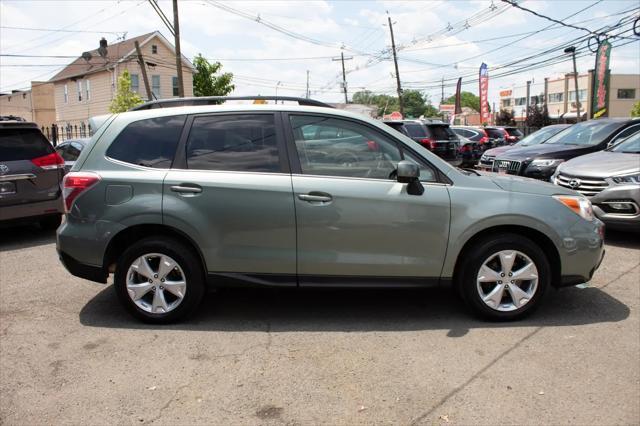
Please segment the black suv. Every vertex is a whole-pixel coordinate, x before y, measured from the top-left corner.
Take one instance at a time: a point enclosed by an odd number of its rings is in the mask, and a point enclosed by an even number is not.
[[[35,123],[12,120],[0,121],[0,224],[6,224],[24,220],[32,222],[39,222],[44,229],[55,229],[61,224],[61,216],[64,211],[62,199],[61,184],[63,176],[64,161],[56,152]]]
[[[558,165],[563,162],[579,156],[603,150],[628,136],[640,130],[640,120],[625,118],[602,118],[578,123],[548,139],[545,143],[521,148],[515,148],[495,157],[492,170],[501,173],[514,174],[544,180],[550,180]]]
[[[460,150],[461,146],[460,140],[455,132],[450,128],[448,124],[443,123],[429,122],[421,120],[403,120],[401,121],[384,121],[384,123],[407,136],[454,166],[460,166],[463,162],[463,157]]]

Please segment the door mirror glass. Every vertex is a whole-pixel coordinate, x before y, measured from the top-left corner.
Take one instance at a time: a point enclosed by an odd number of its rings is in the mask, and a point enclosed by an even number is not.
[[[401,183],[408,183],[419,180],[420,174],[420,170],[417,164],[409,161],[403,160],[398,163],[397,172],[397,181]]]

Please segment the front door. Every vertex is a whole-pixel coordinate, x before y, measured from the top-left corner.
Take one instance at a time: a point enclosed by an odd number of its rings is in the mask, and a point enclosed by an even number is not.
[[[265,284],[296,285],[295,220],[290,174],[275,113],[234,113],[194,116],[188,136],[183,136],[176,161],[164,180],[163,215],[164,224],[186,231],[200,248],[210,274],[224,275]]]
[[[405,159],[421,162],[416,155],[401,149],[401,145],[378,129],[358,121],[319,115],[292,114],[284,121],[290,123],[290,141],[294,172],[292,179],[297,221],[298,269],[300,285],[360,284],[373,285],[382,281],[419,284],[439,279],[447,246],[449,227],[450,201],[446,185],[436,182],[436,171],[425,162],[421,168],[421,177],[425,190],[422,196],[408,195],[406,185],[396,182],[394,175],[398,161]]]

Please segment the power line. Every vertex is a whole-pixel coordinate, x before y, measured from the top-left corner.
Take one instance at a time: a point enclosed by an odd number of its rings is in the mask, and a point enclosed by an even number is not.
[[[113,34],[117,35],[122,34],[127,32],[125,31],[102,31],[80,30],[56,29],[35,28],[29,27],[2,26],[0,28],[5,29],[19,30],[32,31],[59,32],[74,33],[82,33],[105,34]]]
[[[519,9],[527,12],[532,14],[536,16],[566,27],[584,31],[592,35],[598,35],[600,34],[592,31],[587,28],[565,23],[563,20],[558,20],[545,15],[539,13],[533,10],[527,8],[520,5],[514,0],[501,0],[501,1]],[[596,3],[598,3],[603,0],[601,0]]]

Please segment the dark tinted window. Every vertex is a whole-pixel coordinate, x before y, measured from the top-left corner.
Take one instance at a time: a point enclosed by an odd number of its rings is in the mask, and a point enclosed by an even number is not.
[[[71,142],[68,146],[67,150],[66,151],[67,158],[64,159],[67,161],[76,161],[80,154],[83,148],[83,145],[79,143],[75,142]]]
[[[615,144],[626,138],[631,135],[639,131],[640,131],[640,124],[638,125],[634,125],[627,128],[623,130],[618,134],[614,137],[614,139],[609,143],[611,144]]]
[[[455,139],[456,137],[455,133],[447,126],[441,125],[429,125],[428,128],[432,138],[438,140],[444,140]]]
[[[194,118],[187,143],[187,165],[188,169],[263,172],[277,172],[281,171],[278,153],[274,117],[270,114],[236,114],[232,115],[204,116]]]
[[[585,145],[596,145],[600,143],[611,134],[624,125],[624,122],[616,122],[593,120],[577,123],[565,131],[557,134],[546,141],[545,144]]]
[[[523,136],[524,134],[517,128],[513,127],[505,128],[505,130],[512,136]]]
[[[425,137],[427,136],[425,130],[423,126],[419,124],[415,124],[407,123],[405,127],[409,136],[414,137]]]
[[[182,129],[186,118],[183,114],[178,116],[162,117],[137,121],[130,124],[118,135],[106,152],[107,157],[129,163],[148,167],[161,168],[169,168],[173,160]]]
[[[616,152],[629,153],[633,153],[637,154],[640,153],[640,131],[634,134],[612,148],[609,150]]]
[[[504,131],[503,131],[499,129],[485,129],[486,132],[489,138],[497,139],[501,139],[505,137]]]
[[[54,149],[38,129],[0,129],[0,161],[9,161],[28,160],[53,153]]]

